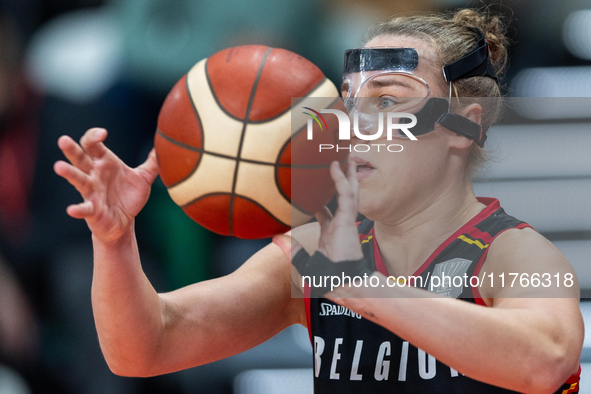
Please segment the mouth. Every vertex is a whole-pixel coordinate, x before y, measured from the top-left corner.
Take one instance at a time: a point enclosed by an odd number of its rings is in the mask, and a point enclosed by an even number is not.
[[[372,167],[367,165],[362,164],[358,164],[357,167],[357,173],[370,171],[374,169],[376,169]]]
[[[370,162],[369,162],[358,157],[352,157],[351,160],[352,160],[356,163],[357,167],[356,168],[356,172],[359,173],[369,172],[376,169],[375,168]]]

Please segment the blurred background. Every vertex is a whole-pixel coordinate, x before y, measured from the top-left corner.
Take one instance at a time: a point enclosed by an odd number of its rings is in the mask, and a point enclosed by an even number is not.
[[[170,87],[199,60],[231,45],[262,44],[290,49],[315,62],[335,83],[340,84],[343,50],[361,45],[361,36],[370,25],[396,13],[420,10],[444,10],[489,3],[447,0],[0,0],[0,394],[50,393],[132,393],[312,393],[312,355],[306,328],[293,326],[258,347],[227,360],[165,376],[143,380],[113,376],[102,357],[93,322],[90,299],[92,256],[90,233],[84,222],[67,217],[65,207],[80,200],[76,190],[52,172],[53,163],[62,157],[55,142],[64,133],[78,140],[87,128],[98,126],[109,129],[108,146],[131,167],[142,162],[151,148],[159,109]],[[495,161],[474,177],[477,194],[497,196],[509,213],[532,224],[558,246],[576,267],[584,297],[591,297],[591,154],[591,102],[579,98],[558,112],[544,100],[535,105],[547,105],[548,110],[533,112],[525,104],[488,133]],[[510,18],[511,64],[504,80],[509,95],[544,97],[591,97],[591,2],[582,0],[502,0],[491,7]],[[146,208],[140,213],[136,227],[145,271],[158,291],[169,291],[191,283],[230,273],[269,240],[245,241],[213,235],[188,219],[169,197],[163,184],[157,180]],[[581,394],[591,390],[591,335],[586,335]],[[591,302],[580,306],[591,328]]]

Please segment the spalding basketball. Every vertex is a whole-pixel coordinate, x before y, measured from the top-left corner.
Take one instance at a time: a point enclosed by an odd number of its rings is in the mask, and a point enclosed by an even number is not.
[[[325,117],[327,131],[315,133],[313,145],[306,137],[307,118],[302,117],[300,124],[292,125],[291,110],[292,98],[301,98],[297,105],[305,106],[308,99],[324,100],[325,108],[344,108],[337,89],[314,64],[295,53],[282,49],[254,45],[229,48],[199,62],[177,82],[165,100],[159,115],[155,143],[161,178],[174,202],[190,217],[205,228],[220,234],[252,239],[269,237],[304,223],[334,196],[334,185],[329,174],[329,166],[333,159],[345,163],[348,151],[318,152],[319,142],[334,143],[334,132],[338,127],[336,117]],[[297,199],[291,191],[297,186]]]

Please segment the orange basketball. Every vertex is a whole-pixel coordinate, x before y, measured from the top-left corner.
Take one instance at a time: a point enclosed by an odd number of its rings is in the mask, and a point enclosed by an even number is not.
[[[336,88],[315,65],[295,53],[282,49],[252,45],[229,48],[199,62],[177,82],[165,100],[159,115],[155,143],[161,178],[172,198],[188,216],[204,227],[219,234],[251,239],[268,237],[288,230],[309,220],[312,214],[328,202],[334,194],[334,185],[330,177],[328,167],[332,160],[346,161],[348,151],[318,153],[318,143],[334,143],[334,133],[338,127],[335,116],[326,117],[329,131],[314,133],[314,142],[306,139],[306,123],[292,127],[291,111],[292,97],[310,98],[316,97],[325,102],[325,108],[338,108],[344,110]]]

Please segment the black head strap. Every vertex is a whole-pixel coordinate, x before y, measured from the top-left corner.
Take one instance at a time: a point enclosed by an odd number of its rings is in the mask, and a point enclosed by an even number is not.
[[[489,49],[488,44],[483,33],[480,29],[473,27],[468,27],[479,36],[476,47],[473,51],[456,61],[443,67],[443,71],[444,77],[447,82],[451,82],[459,79],[463,79],[475,76],[487,76],[496,80],[498,79],[489,56]]]
[[[413,127],[412,131],[415,136],[422,135],[434,130],[435,126],[439,124],[451,131],[475,141],[479,146],[483,147],[487,137],[483,130],[481,125],[457,114],[453,113],[448,113],[448,101],[442,98],[430,98],[425,104],[421,110],[415,113],[417,120],[417,124]],[[410,122],[410,119],[402,118],[399,123]]]
[[[448,83],[456,80],[469,78],[475,76],[486,76],[492,78],[496,81],[498,78],[496,74],[492,63],[490,59],[488,43],[482,31],[475,27],[467,27],[478,36],[477,44],[475,49],[455,62],[448,64],[443,67],[444,78]],[[483,147],[487,137],[483,130],[481,125],[457,114],[451,113],[446,113],[441,116],[437,122],[449,130],[474,140],[479,146]]]
[[[481,125],[457,114],[453,113],[445,113],[439,119],[437,123],[449,130],[473,140],[481,147],[483,147],[487,137],[483,130]]]

